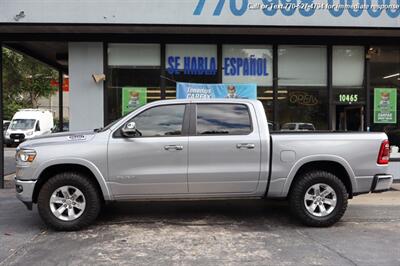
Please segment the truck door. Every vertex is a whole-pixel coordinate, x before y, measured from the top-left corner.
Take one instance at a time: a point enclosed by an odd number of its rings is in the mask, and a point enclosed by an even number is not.
[[[113,194],[117,196],[138,195],[143,195],[181,193],[188,193],[187,176],[188,142],[187,130],[185,130],[185,104],[174,104],[172,105],[163,105],[150,108],[142,112],[129,121],[136,124],[136,134],[131,137],[124,137],[121,133],[121,129],[117,130],[110,138],[108,148],[108,158],[109,180]]]
[[[253,108],[251,105],[244,104],[218,103],[199,103],[192,108],[191,123],[189,142],[189,160],[188,171],[189,193],[249,193],[255,191],[258,184],[260,173],[260,138]]]

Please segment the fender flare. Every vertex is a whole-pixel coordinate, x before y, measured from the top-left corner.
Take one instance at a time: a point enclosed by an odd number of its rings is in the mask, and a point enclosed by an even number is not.
[[[311,162],[322,161],[334,162],[339,164],[344,167],[350,179],[353,191],[357,191],[357,183],[355,179],[355,175],[349,163],[343,158],[339,156],[326,154],[320,154],[318,155],[312,155],[304,157],[297,161],[292,167],[285,182],[284,187],[282,192],[282,196],[287,197],[288,193],[294,178],[301,167],[306,164]]]
[[[101,189],[102,195],[103,193],[104,200],[109,201],[114,199],[111,192],[104,177],[96,165],[89,161],[84,159],[76,158],[58,158],[56,159],[52,159],[44,162],[35,170],[34,175],[34,179],[38,180],[40,176],[47,168],[52,167],[58,165],[73,164],[82,166],[88,168],[95,177]]]

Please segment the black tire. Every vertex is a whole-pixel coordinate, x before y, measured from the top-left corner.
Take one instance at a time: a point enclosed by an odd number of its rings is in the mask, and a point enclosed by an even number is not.
[[[304,224],[308,226],[319,227],[325,227],[330,226],[339,221],[347,209],[348,195],[345,185],[343,183],[338,177],[331,173],[323,171],[312,171],[304,174],[296,180],[291,189],[289,196],[289,202],[292,213]],[[310,187],[319,183],[327,184],[335,191],[337,200],[336,205],[330,214],[323,217],[316,216],[309,212],[306,207],[304,201],[305,194]]]
[[[56,174],[52,177],[41,187],[38,198],[38,210],[41,217],[46,224],[47,225],[52,228],[59,231],[73,231],[81,229],[88,226],[93,223],[100,213],[102,202],[101,197],[97,188],[93,181],[81,173],[73,172],[64,172]],[[79,189],[83,193],[86,202],[86,206],[81,216],[74,220],[70,221],[63,221],[56,217],[52,212],[50,208],[50,198],[53,192],[63,186],[73,186]]]

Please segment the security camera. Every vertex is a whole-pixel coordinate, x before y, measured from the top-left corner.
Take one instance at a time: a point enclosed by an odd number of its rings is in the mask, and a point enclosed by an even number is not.
[[[369,48],[366,55],[366,59],[370,59],[375,56],[379,56],[380,54],[380,49],[378,48],[371,48],[373,47]]]
[[[92,76],[93,80],[97,83],[101,83],[99,82],[104,81],[106,80],[106,76],[103,74],[93,74]]]

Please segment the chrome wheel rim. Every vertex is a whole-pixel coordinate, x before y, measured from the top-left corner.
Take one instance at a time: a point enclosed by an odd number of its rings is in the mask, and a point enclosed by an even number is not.
[[[314,216],[323,217],[327,216],[332,213],[336,206],[337,202],[337,196],[333,188],[326,184],[322,183],[318,183],[313,185],[309,188],[307,190],[304,197],[304,203],[306,208],[308,212]]]
[[[77,188],[73,186],[63,186],[55,190],[52,194],[50,198],[50,207],[51,211],[55,217],[63,221],[72,221],[78,219],[83,213],[85,209],[86,205],[86,201],[84,196],[82,192]]]

